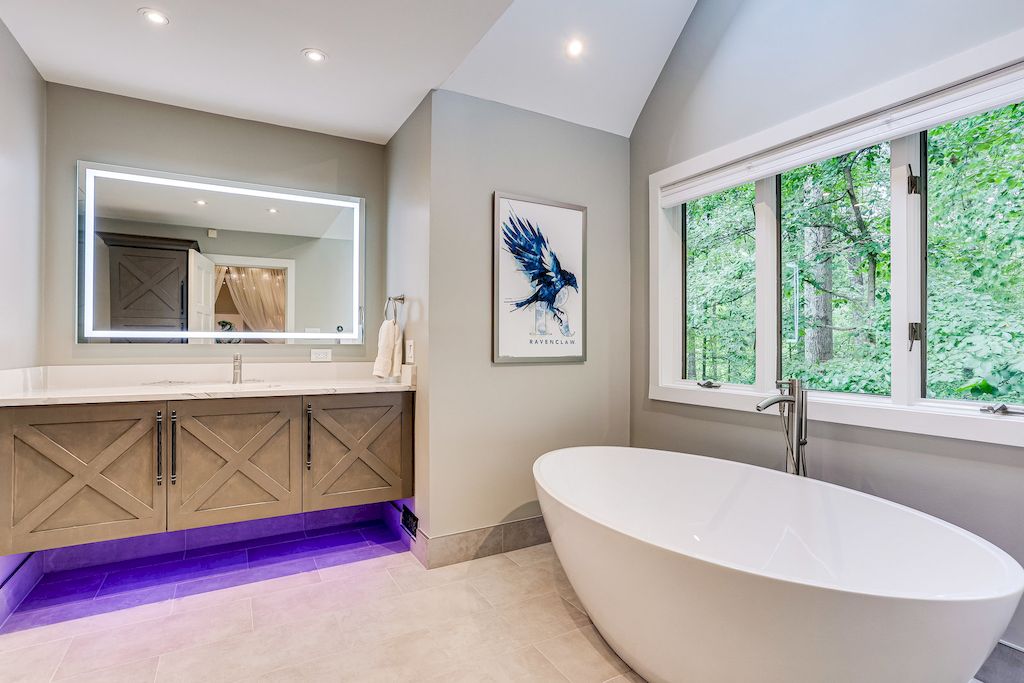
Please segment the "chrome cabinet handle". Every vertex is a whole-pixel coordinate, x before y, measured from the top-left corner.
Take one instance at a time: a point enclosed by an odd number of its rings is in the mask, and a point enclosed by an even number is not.
[[[310,402],[306,408],[307,427],[306,450],[306,469],[311,471],[312,461],[312,439],[313,423],[312,406]]]
[[[171,430],[170,435],[171,441],[170,470],[170,481],[171,485],[176,485],[177,475],[177,418],[176,411],[171,411]]]
[[[162,486],[163,482],[163,416],[162,411],[157,411],[156,416],[156,482],[157,486]]]

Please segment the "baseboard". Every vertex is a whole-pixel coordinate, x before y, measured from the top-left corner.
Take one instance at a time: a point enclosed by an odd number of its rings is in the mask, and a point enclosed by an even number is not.
[[[0,588],[0,627],[30,592],[43,575],[42,553],[31,553],[23,561],[11,574]]]
[[[550,540],[543,518],[539,516],[520,520],[516,520],[488,527],[436,537],[428,537],[421,530],[411,545],[412,552],[425,567],[431,569],[510,551],[544,543]]]

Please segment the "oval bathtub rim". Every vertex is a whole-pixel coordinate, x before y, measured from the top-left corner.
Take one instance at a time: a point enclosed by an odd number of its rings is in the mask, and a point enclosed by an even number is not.
[[[545,452],[534,461],[533,470],[534,482],[560,504],[577,514],[605,528],[651,547],[746,575],[785,583],[801,585],[816,589],[877,598],[930,602],[979,602],[1003,599],[1024,592],[1024,568],[1003,549],[980,536],[947,521],[903,504],[833,483],[811,478],[806,478],[815,485],[836,489],[891,506],[938,524],[972,541],[986,549],[1012,573],[1016,575],[1017,588],[983,595],[964,596],[918,595],[877,591],[858,590],[809,580],[799,579],[776,573],[755,570],[698,553],[684,552],[635,535],[604,519],[596,517],[552,492],[551,488],[540,475],[539,470],[543,460],[560,453],[583,450],[627,450],[713,460],[717,464],[742,468],[754,468],[770,476],[793,477],[789,473],[731,460],[688,453],[637,447],[596,445],[567,447]]]

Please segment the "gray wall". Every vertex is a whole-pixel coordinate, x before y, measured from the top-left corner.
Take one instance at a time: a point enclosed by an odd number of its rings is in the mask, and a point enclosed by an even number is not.
[[[385,159],[383,146],[49,83],[47,84],[46,163],[45,290],[47,294],[42,363],[50,365],[68,364],[222,360],[233,352],[229,345],[129,345],[75,344],[76,266],[75,161],[84,160],[356,196],[366,197],[366,327],[368,344],[334,346],[334,360],[371,360],[376,353],[375,334],[380,324],[383,303],[386,197]],[[301,345],[255,345],[245,353],[253,359],[308,360],[308,348]]]
[[[632,385],[631,394],[631,443],[637,446],[670,449],[781,467],[783,443],[776,418],[648,400],[648,174],[870,87],[1024,26],[1024,3],[1012,0],[964,3],[959,0],[915,0],[899,3],[883,0],[809,3],[797,0],[700,0],[666,65],[631,136]],[[897,501],[949,520],[987,538],[1024,562],[1024,449],[814,423],[808,452],[810,475]],[[1020,610],[1006,635],[1007,641],[1024,644],[1024,614]],[[843,30],[811,30],[824,25]]]
[[[7,246],[8,254],[0,271],[0,362],[0,370],[37,365],[40,358],[41,323],[43,314],[42,279],[42,184],[45,119],[45,84],[4,24],[0,21],[0,204],[3,208],[3,217],[0,221],[0,242]],[[0,557],[0,585],[25,555]]]
[[[429,271],[430,317],[429,454],[429,535],[437,536],[539,515],[532,473],[532,462],[546,451],[567,445],[628,443],[629,338],[628,139],[503,105],[441,90],[432,97]],[[585,364],[516,366],[491,364],[492,195],[495,189],[588,206],[588,357]]]
[[[428,460],[430,427],[429,306],[430,191],[431,185],[431,107],[432,95],[428,94],[388,143],[386,149],[388,189],[387,238],[387,295],[406,295],[406,303],[399,308],[399,321],[403,323],[406,339],[415,341],[415,363],[417,367],[417,391],[415,397],[415,507],[425,534],[430,527],[429,504],[431,473]]]

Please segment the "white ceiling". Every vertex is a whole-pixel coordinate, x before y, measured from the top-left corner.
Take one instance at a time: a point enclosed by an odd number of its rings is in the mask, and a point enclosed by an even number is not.
[[[301,0],[0,0],[0,16],[46,80],[216,113],[382,143],[391,137],[430,89],[442,87],[627,136],[630,131],[696,0]],[[141,5],[156,8],[171,17],[168,26],[150,25],[136,12]],[[563,49],[571,37],[583,39],[586,48],[580,60],[570,60]],[[299,52],[306,47],[320,48],[330,56],[324,64],[309,63]]]
[[[354,239],[355,215],[351,208],[280,199],[272,200],[260,197],[222,192],[205,192],[184,188],[100,177],[95,180],[95,214],[100,217],[159,224],[326,239]],[[195,205],[197,198],[206,201],[204,206]],[[278,211],[272,214],[267,211],[273,207]]]
[[[530,110],[628,137],[697,0],[516,0],[441,87],[453,91]],[[574,36],[584,43],[583,55],[575,60],[566,57],[565,46]]]

